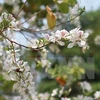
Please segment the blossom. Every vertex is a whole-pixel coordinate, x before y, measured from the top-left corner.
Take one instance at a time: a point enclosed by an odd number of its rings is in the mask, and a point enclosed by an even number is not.
[[[50,94],[48,93],[40,93],[38,96],[39,99],[37,100],[48,100],[50,96]],[[33,97],[33,99],[34,99],[34,98]]]
[[[54,89],[51,95],[52,96],[54,96],[58,94],[58,89]]]
[[[63,86],[59,92],[59,97],[61,97],[61,96],[64,92],[64,88]]]
[[[71,99],[66,97],[62,97],[61,100],[71,100]]]
[[[61,40],[65,39],[66,41],[66,39],[70,42],[67,47],[70,48],[71,48],[77,44],[80,48],[81,46],[84,53],[85,49],[88,49],[89,48],[86,42],[87,39],[89,35],[88,33],[85,33],[81,30],[78,28],[74,28],[76,29],[73,29],[69,32],[64,29],[60,31],[61,30],[57,30],[54,34],[52,31],[51,35],[49,34],[43,34],[43,35],[46,40],[46,41],[54,43],[57,43],[62,46],[65,45],[63,41]]]
[[[96,93],[94,95],[95,99],[99,99],[100,97],[100,91],[96,91]]]
[[[76,4],[72,9],[70,6],[69,11],[69,12],[72,17],[77,15],[78,13],[79,8],[79,4]]]
[[[17,4],[21,1],[17,0],[5,0],[5,3],[9,5]]]
[[[100,35],[97,35],[94,40],[94,41],[96,45],[100,45]]]
[[[84,96],[82,95],[78,95],[77,97],[73,97],[73,100],[95,100],[91,97]]]
[[[5,28],[6,29],[5,32],[7,30],[12,30],[10,31],[16,30],[20,30],[17,25],[18,25],[18,21],[16,21],[16,20],[13,16],[12,14],[9,14],[5,12],[3,12],[0,17],[0,23],[6,23],[6,26],[2,26],[1,30],[3,30],[3,32]]]
[[[63,0],[58,0],[59,5],[60,4],[64,2]]]
[[[91,85],[87,82],[85,80],[84,82],[80,82],[80,85],[84,92],[86,90],[87,91],[91,91],[92,89]]]
[[[64,45],[64,42],[60,40],[65,39],[66,39],[66,38],[69,34],[69,32],[64,29],[63,30],[59,31],[61,30],[57,30],[54,34],[54,32],[51,33],[51,35],[47,34],[43,34],[44,37],[48,42],[57,43],[62,46]]]
[[[19,53],[17,52],[19,52],[18,48],[14,48],[17,50],[13,51],[13,49],[7,50],[5,51],[5,55],[2,56],[4,56],[3,59],[3,63],[4,61],[3,66],[3,74],[5,79],[7,80],[11,80],[15,82],[15,84],[13,86],[13,91],[16,91],[14,90],[18,91],[23,98],[25,100],[29,100],[29,96],[27,95],[31,94],[30,95],[32,94],[36,95],[35,87],[35,83],[33,81],[33,75],[32,75],[30,70],[31,70],[29,66],[28,67],[28,63],[23,61],[24,60],[20,60],[18,55]],[[8,47],[10,47],[10,45],[8,42]],[[3,42],[5,43],[8,41],[4,42],[6,41]]]
[[[77,44],[78,46],[83,48],[87,46],[86,40],[89,34],[87,33],[85,33],[77,28],[74,29],[69,32],[70,33],[68,37],[67,35],[67,39],[70,40],[68,41],[72,43],[69,43],[67,47],[70,48],[71,48],[75,45]]]
[[[4,46],[0,45],[0,56],[2,56],[3,52],[3,47]]]

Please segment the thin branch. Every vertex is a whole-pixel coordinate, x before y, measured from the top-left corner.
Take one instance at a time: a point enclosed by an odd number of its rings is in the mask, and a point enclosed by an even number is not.
[[[61,23],[54,26],[50,28],[48,28],[44,30],[35,31],[31,29],[23,27],[21,28],[24,28],[20,30],[29,32],[33,33],[38,32],[44,32],[52,29],[53,28],[57,27],[63,24],[71,22],[71,21],[80,16],[80,12],[78,15],[70,19],[66,22],[61,22]]]
[[[9,39],[9,38],[2,34],[1,33],[0,31],[0,35],[12,43],[16,44],[22,47],[36,51],[38,51],[42,49],[44,47],[50,44],[50,43],[44,45],[40,47],[34,48],[26,46],[14,41]]]
[[[22,6],[21,7],[19,11],[16,16],[16,18],[17,18],[19,14],[25,5],[27,1],[28,0],[26,0]]]
[[[21,25],[27,22],[33,17],[39,14],[43,11],[47,11],[46,10],[42,10],[38,12],[33,15],[29,18],[24,21],[24,22],[18,24]]]
[[[24,34],[21,30],[20,32],[25,38],[25,39],[31,43],[32,43]]]

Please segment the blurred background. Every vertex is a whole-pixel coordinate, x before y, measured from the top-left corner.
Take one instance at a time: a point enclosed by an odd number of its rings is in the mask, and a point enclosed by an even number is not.
[[[48,52],[47,58],[51,63],[52,61],[52,68],[55,68],[55,66],[68,66],[75,65],[75,64],[85,69],[85,74],[83,74],[81,79],[78,80],[81,81],[87,81],[91,83],[93,90],[91,94],[92,96],[95,91],[100,91],[100,0],[77,0],[77,4],[78,3],[80,8],[84,7],[85,5],[85,11],[79,18],[79,20],[73,21],[69,23],[62,24],[58,27],[55,28],[54,31],[58,29],[65,29],[69,31],[70,30],[76,27],[78,27],[85,31],[85,32],[89,33],[89,37],[87,41],[89,48],[84,54],[81,49],[77,47],[74,47],[70,49],[67,49],[67,46],[61,46],[51,45],[46,48],[50,51]],[[57,19],[57,23],[60,23],[66,21],[64,20],[68,20],[68,17],[69,15],[57,13],[55,13],[59,11],[57,7],[57,11],[53,1],[51,0],[28,0],[28,1],[21,12],[17,18],[19,21],[23,23],[25,20],[31,17],[31,19],[27,22],[23,24],[24,29],[22,30],[24,34],[28,34],[25,36],[32,36],[35,38],[36,34],[38,38],[40,38],[41,32],[34,32],[30,31],[33,30],[37,31],[40,30],[44,30],[48,28],[47,26],[46,17],[45,19],[46,11],[44,10],[47,4],[48,5],[53,9],[53,11],[57,17],[58,16],[60,17]],[[21,58],[28,61],[30,66],[33,67],[33,73],[34,75],[35,73],[38,86],[37,87],[37,91],[41,93],[44,92],[52,92],[53,88],[60,87],[57,81],[55,81],[54,77],[53,79],[44,71],[39,63],[35,62],[35,56],[39,56],[39,52],[30,51],[25,49],[22,51],[22,55]],[[10,12],[11,13],[15,16],[16,16],[16,14],[25,1],[25,0],[0,0],[0,13],[4,11]],[[17,94],[15,93],[12,92],[12,88],[13,82],[7,81],[4,80],[2,75],[0,75],[0,100],[6,100],[3,95],[12,96]],[[18,32],[15,36],[15,37],[19,43],[25,44],[28,42],[27,41],[23,35],[19,33]],[[77,89],[73,89],[71,95],[75,95],[79,92]],[[32,16],[34,14],[38,12],[41,11],[41,13],[36,14],[36,17]],[[0,71],[2,68],[2,66],[0,64]],[[51,30],[50,30],[47,32],[51,32]],[[45,34],[45,31],[42,31],[42,33],[44,32]],[[74,91],[78,91],[76,92],[74,94]],[[3,72],[0,72],[0,73],[1,74]]]

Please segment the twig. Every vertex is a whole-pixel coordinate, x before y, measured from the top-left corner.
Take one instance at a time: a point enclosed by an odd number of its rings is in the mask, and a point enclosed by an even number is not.
[[[27,1],[28,0],[26,0],[22,6],[21,7],[19,11],[16,16],[16,18],[17,18],[19,14],[25,5]]]
[[[25,38],[27,40],[31,43],[32,43],[24,34],[21,30],[20,32]]]
[[[79,16],[80,16],[80,12],[78,15],[70,19],[66,22],[61,22],[61,23],[54,26],[50,28],[48,28],[44,30],[35,31],[31,29],[23,27],[24,28],[20,30],[24,31],[27,31],[32,33],[39,32],[44,32],[56,27],[60,26],[60,25],[71,22],[73,20]]]
[[[33,17],[39,14],[43,11],[47,11],[46,10],[42,10],[38,12],[33,15],[29,18],[24,21],[24,22],[18,24],[21,25],[25,23],[31,19]]]
[[[23,45],[14,41],[9,39],[9,38],[2,34],[1,33],[0,31],[0,35],[12,43],[16,44],[22,47],[36,51],[42,50],[40,49],[46,46],[50,44],[49,43],[44,45],[40,47],[34,48]]]

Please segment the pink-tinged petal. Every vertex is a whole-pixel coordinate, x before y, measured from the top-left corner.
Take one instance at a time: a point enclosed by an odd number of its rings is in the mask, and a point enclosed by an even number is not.
[[[45,37],[47,40],[51,37],[50,36],[49,34],[46,34]]]
[[[64,37],[69,35],[69,32],[64,29],[60,31],[62,32],[61,33],[62,37]]]

